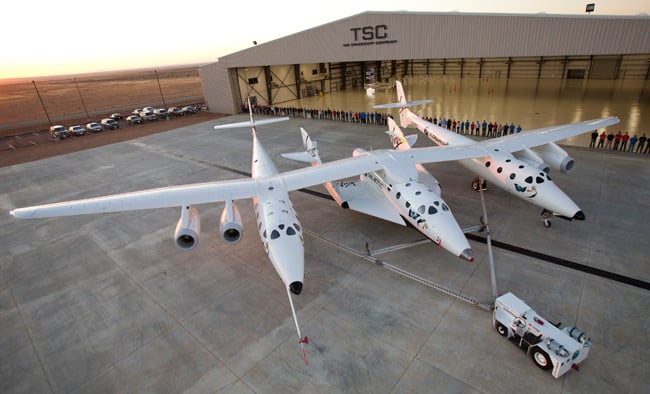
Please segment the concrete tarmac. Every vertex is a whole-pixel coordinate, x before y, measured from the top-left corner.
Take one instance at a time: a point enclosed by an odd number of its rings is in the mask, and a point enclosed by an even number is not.
[[[650,156],[565,147],[578,163],[573,174],[552,173],[553,178],[586,213],[586,221],[553,220],[550,228],[542,227],[539,208],[489,185],[485,195],[493,240],[638,280],[635,284],[622,283],[619,277],[597,275],[501,248],[494,248],[498,293],[514,292],[547,319],[577,326],[592,337],[593,349],[579,372],[572,371],[558,379],[537,368],[526,354],[498,335],[492,324],[491,313],[396,274],[345,250],[371,252],[423,239],[415,230],[345,210],[321,196],[297,191],[290,195],[304,227],[315,235],[305,235],[305,283],[302,295],[294,297],[303,334],[311,340],[305,347],[309,365],[304,365],[284,287],[262,249],[250,200],[238,201],[246,232],[240,244],[227,245],[219,238],[218,219],[223,204],[199,205],[203,236],[194,251],[179,251],[171,238],[181,210],[166,209],[36,220],[18,220],[2,214],[0,221],[0,393],[96,393],[109,392],[166,393],[407,392],[650,393],[650,359],[647,225],[650,220]],[[11,208],[179,184],[241,178],[235,171],[250,172],[251,137],[248,129],[214,131],[211,125],[244,120],[247,116],[239,115],[116,144],[0,169],[0,208],[6,213]],[[324,161],[348,157],[355,147],[388,148],[390,144],[382,126],[296,119],[260,127],[257,134],[281,172],[302,166],[279,156],[281,152],[301,150],[299,126],[307,128],[318,143]],[[470,241],[477,261],[468,263],[427,242],[381,255],[382,260],[490,303],[492,299],[486,244]],[[479,195],[470,188],[473,175],[454,162],[426,166],[443,185],[443,195],[462,227],[477,225],[481,213]],[[423,137],[416,146],[431,145]],[[318,185],[310,190],[325,193]]]

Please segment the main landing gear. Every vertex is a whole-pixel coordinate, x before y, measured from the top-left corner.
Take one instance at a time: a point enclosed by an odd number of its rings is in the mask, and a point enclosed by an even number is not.
[[[549,211],[551,210],[543,209],[541,213],[541,218],[544,224],[544,227],[548,227],[547,228],[551,226],[551,222],[550,219],[553,215],[553,212]]]
[[[485,180],[482,180],[482,183],[480,177],[476,177],[472,182],[472,189],[478,192],[487,190],[487,184]]]

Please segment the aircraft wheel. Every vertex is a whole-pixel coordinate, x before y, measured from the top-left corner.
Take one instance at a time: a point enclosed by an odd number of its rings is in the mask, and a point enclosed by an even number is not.
[[[498,322],[496,322],[496,331],[497,331],[499,335],[506,337],[508,336],[508,329],[502,324]]]
[[[536,347],[532,351],[531,356],[536,365],[541,369],[546,370],[550,369],[552,365],[551,361],[548,355],[543,351]]]
[[[546,219],[544,219],[544,227],[548,228],[549,226],[550,228],[551,224],[550,220]]]

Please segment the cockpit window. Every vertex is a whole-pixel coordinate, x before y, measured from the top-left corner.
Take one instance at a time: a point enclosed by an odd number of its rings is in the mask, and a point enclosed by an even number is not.
[[[524,181],[529,184],[532,184],[533,180],[532,176],[528,176]]]
[[[410,202],[407,201],[405,205],[407,207],[405,208],[410,208],[411,205]]]
[[[396,195],[396,199],[399,199],[401,196],[401,192],[397,192]]]
[[[436,208],[433,206],[429,206],[428,210],[428,214],[432,215],[437,213],[438,212]]]
[[[417,210],[419,214],[424,214],[426,209],[425,205],[420,205]]]
[[[443,203],[442,206],[442,210],[445,211],[449,211],[449,209],[447,205]]]
[[[490,167],[491,163],[490,161],[487,161],[485,164],[486,167]]]
[[[301,231],[301,228],[299,224],[298,223],[294,223],[294,227],[295,227],[297,231]]]
[[[406,183],[405,185],[406,187],[410,187],[411,185],[410,181],[409,183]]]
[[[510,177],[511,180],[514,180],[516,176],[516,175],[515,173],[511,173],[509,177]]]
[[[273,230],[271,233],[271,237],[269,238],[273,239],[276,239],[280,237],[280,233],[276,230]]]
[[[284,224],[280,224],[278,227],[280,228],[278,229],[282,229],[280,230],[284,229],[285,225]]]
[[[543,178],[538,176],[537,178],[536,176],[536,181],[539,185],[540,184],[544,182],[544,179]]]
[[[439,201],[434,201],[434,205],[437,206],[441,205],[440,204]]]
[[[296,231],[292,228],[294,227],[289,226],[286,231],[286,234],[290,236],[295,235],[296,233]]]
[[[503,171],[502,167],[498,167],[497,169],[497,173],[499,173],[499,174]]]
[[[421,191],[418,191],[414,194],[417,196],[421,195]]]

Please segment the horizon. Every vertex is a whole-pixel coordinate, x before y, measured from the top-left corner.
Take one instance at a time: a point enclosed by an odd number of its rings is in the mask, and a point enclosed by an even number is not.
[[[10,78],[0,79],[0,85],[6,85],[23,83],[55,81],[78,78],[89,78],[102,75],[107,75],[125,73],[164,71],[188,69],[195,68],[197,69],[206,63],[200,62],[202,63],[182,64],[175,64],[153,67],[142,67],[121,69],[93,71],[77,73],[48,75],[31,76]]]
[[[450,5],[446,1],[435,0],[422,4],[421,0],[405,0],[398,5],[388,0],[367,0],[351,3],[341,0],[334,0],[317,13],[306,13],[286,24],[287,10],[304,9],[305,3],[298,0],[285,0],[272,7],[260,0],[249,0],[245,9],[216,8],[216,12],[200,12],[215,9],[215,5],[208,0],[197,0],[190,6],[180,6],[172,0],[162,0],[153,7],[147,7],[146,15],[136,13],[137,19],[118,24],[103,25],[96,29],[87,29],[87,22],[102,23],[106,17],[119,18],[134,7],[128,0],[116,0],[109,6],[77,0],[64,0],[54,3],[43,0],[33,2],[12,2],[6,5],[6,15],[11,15],[0,27],[4,37],[21,37],[7,41],[0,64],[0,82],[18,79],[38,79],[96,73],[160,68],[186,64],[205,64],[215,62],[221,57],[252,47],[254,41],[261,44],[366,12],[444,12],[503,14],[585,15],[585,5],[590,1],[564,0],[551,0],[544,2],[512,0],[497,0],[488,4],[471,0],[459,0]],[[622,3],[615,0],[596,2],[595,16],[637,16],[650,14],[650,3],[646,0],[628,0]]]

